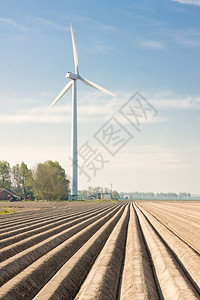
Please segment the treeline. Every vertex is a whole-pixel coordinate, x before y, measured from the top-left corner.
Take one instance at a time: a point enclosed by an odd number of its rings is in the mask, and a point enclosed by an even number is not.
[[[141,192],[136,192],[132,193],[120,193],[120,197],[126,199],[124,198],[135,199],[143,199],[141,200],[149,199],[154,200],[158,199],[169,200],[188,200],[191,198],[191,194],[189,193],[184,192],[176,193],[172,192],[170,193],[163,193]]]
[[[34,169],[29,169],[27,165],[23,161],[21,164],[17,164],[11,168],[9,163],[6,161],[0,161],[0,188],[5,188],[11,190],[21,197],[25,199],[29,199],[46,200],[50,201],[53,200],[66,200],[69,187],[69,181],[66,174],[64,169],[60,165],[57,161],[54,162],[49,160],[42,163],[38,163]]]
[[[119,198],[119,194],[116,190],[112,190],[108,188],[104,188],[99,186],[94,187],[90,186],[89,185],[87,191],[86,189],[81,191],[79,191],[79,195],[80,195],[82,199],[87,199],[91,197],[91,196],[98,197],[99,197],[100,194],[105,193],[111,194],[111,197],[115,198]]]

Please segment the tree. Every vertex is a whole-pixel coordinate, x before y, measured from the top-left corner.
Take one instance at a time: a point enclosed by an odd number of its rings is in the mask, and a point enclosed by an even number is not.
[[[20,168],[19,164],[15,164],[17,165],[13,166],[12,170],[13,180],[12,179],[13,183],[13,188],[17,193],[21,193],[22,191],[21,192],[20,181]]]
[[[88,186],[88,195],[90,196],[94,194],[94,188],[90,186]]]
[[[65,170],[60,166],[58,162],[54,162],[50,160],[47,161],[43,163],[38,164],[35,170],[32,171],[32,180],[35,193],[35,195],[38,199],[49,200],[47,201],[56,200],[62,200],[66,199],[68,190],[69,188],[69,181],[66,177]]]
[[[20,165],[18,164],[14,166],[13,166],[12,170],[14,182],[14,184],[16,192],[20,193],[20,194],[24,195],[24,196],[26,200],[27,195],[29,195],[32,191],[32,182],[31,178],[32,178],[31,170],[29,170],[27,166],[23,161]]]
[[[112,193],[112,197],[116,199],[120,198],[119,197],[119,194],[115,189]]]
[[[97,194],[101,193],[101,189],[102,191],[101,187],[97,186],[94,188],[94,193]]]
[[[87,199],[88,197],[88,191],[86,190],[81,190],[83,191],[79,191],[79,195],[81,196],[81,199]]]
[[[104,193],[109,193],[111,191],[107,188],[104,188]]]
[[[0,187],[5,188],[10,188],[11,186],[11,173],[10,164],[6,161],[0,161]]]

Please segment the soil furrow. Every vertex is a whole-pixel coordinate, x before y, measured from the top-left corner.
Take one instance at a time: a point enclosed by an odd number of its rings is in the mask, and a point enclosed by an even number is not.
[[[103,209],[84,215],[83,217],[79,217],[74,220],[69,222],[65,222],[65,224],[60,225],[54,228],[48,229],[44,232],[37,233],[33,236],[27,237],[24,239],[20,240],[20,241],[5,247],[1,250],[0,251],[0,262],[2,262],[16,254],[23,251],[28,248],[41,242],[46,239],[47,239],[52,236],[61,233],[61,234],[71,227],[100,213],[108,211],[112,209],[113,208],[105,208],[107,209]]]
[[[62,211],[58,210],[52,210],[47,213],[49,214],[46,214],[41,217],[37,217],[37,215],[32,214],[32,216],[33,218],[28,220],[27,223],[25,219],[24,218],[22,223],[21,221],[20,224],[15,223],[10,227],[7,225],[3,226],[6,228],[2,229],[3,227],[1,226],[0,234],[4,233],[5,232],[11,232],[16,230],[22,228],[26,226],[33,226],[33,224],[38,224],[39,222],[43,222],[47,221],[53,217],[55,216],[62,217],[63,215],[68,216],[75,216],[80,215],[83,213],[87,213],[90,211],[95,211],[101,208],[95,208],[93,209],[89,209],[77,212],[70,212],[63,210]],[[1,237],[1,235],[0,235],[0,239],[5,237]],[[15,234],[14,232],[13,235]],[[11,234],[13,233],[9,233]]]
[[[65,300],[77,299],[122,300],[187,300],[200,299],[200,256],[197,250],[199,246],[200,202],[162,201],[138,201],[134,204],[129,202],[77,202],[35,202],[7,203],[7,207],[12,207],[22,211],[13,214],[0,216],[0,300],[7,300],[41,300]],[[0,203],[0,207],[4,207],[5,203]]]
[[[72,299],[78,291],[82,283],[86,277],[94,261],[101,250],[111,232],[121,216],[123,212],[124,208],[121,208],[119,212],[118,212],[97,231],[79,250],[71,257],[55,275],[43,288],[36,296],[34,299],[64,299]]]
[[[140,210],[135,206],[135,210],[136,210],[143,233],[151,255],[154,266],[155,272],[159,286],[163,296],[165,300],[178,299],[176,300],[183,299],[187,300],[190,299],[200,299],[196,291],[188,280],[187,276],[180,267],[173,255],[169,250],[163,243],[163,242],[152,227],[151,227],[146,219]]]
[[[76,299],[116,299],[117,295],[118,286],[120,278],[120,273],[123,256],[123,251],[126,239],[127,225],[128,225],[130,204],[125,210],[122,216],[115,227],[108,239],[102,250],[99,254],[90,271],[87,277],[75,298]]]
[[[199,295],[200,297],[200,255],[195,252],[184,242],[165,226],[157,220],[150,214],[143,209],[139,207],[139,208],[147,219],[148,221],[157,233],[162,240],[163,242],[174,256],[186,275],[189,279]]]
[[[185,218],[182,219],[172,215],[166,213],[162,211],[160,211],[149,209],[149,206],[144,206],[144,205],[140,207],[142,207],[152,215],[159,221],[164,225],[170,229],[174,234],[180,237],[184,241],[192,248],[199,253],[200,253],[200,248],[199,239],[200,231],[199,226],[195,226],[191,224],[188,224],[185,220]]]
[[[55,274],[63,265],[85,242],[107,221],[118,211],[120,207],[114,209],[106,215],[98,216],[90,225],[89,223],[80,231],[76,233],[63,243],[57,247],[47,253],[31,264],[23,271],[19,274],[3,285],[0,291],[2,295],[1,299],[5,299],[7,300],[15,298],[16,299],[31,299]]]
[[[35,225],[26,227],[27,226],[22,227],[22,229],[13,231],[5,234],[3,234],[4,238],[5,239],[0,240],[0,248],[2,248],[15,243],[29,237],[33,235],[47,230],[55,227],[69,222],[76,219],[81,216],[82,217],[86,215],[90,212],[96,212],[100,211],[100,209],[96,209],[93,211],[88,211],[81,213],[73,215],[69,214],[69,215],[62,214],[64,215],[57,217],[57,215],[50,217],[52,218],[48,221],[39,222]]]
[[[13,256],[1,263],[0,264],[0,285],[2,285],[9,280],[14,276],[15,276],[31,264],[42,256],[46,254],[50,251],[55,248],[80,231],[86,228],[100,218],[107,215],[110,212],[106,211],[91,217],[77,224],[72,227],[67,229],[62,232],[50,237],[39,243]],[[119,210],[119,207],[115,208]]]
[[[159,299],[154,281],[154,279],[150,264],[150,263],[143,239],[135,213],[131,204],[130,215],[127,237],[127,241],[126,246],[124,267],[123,269],[121,283],[119,291],[119,296],[118,298],[123,300],[130,299],[140,300],[141,299],[147,299],[152,300]]]

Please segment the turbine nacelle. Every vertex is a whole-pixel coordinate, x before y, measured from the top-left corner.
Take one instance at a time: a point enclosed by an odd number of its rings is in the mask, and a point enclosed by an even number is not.
[[[80,79],[80,76],[77,74],[75,74],[71,72],[67,72],[66,74],[66,78],[68,78],[74,80]]]

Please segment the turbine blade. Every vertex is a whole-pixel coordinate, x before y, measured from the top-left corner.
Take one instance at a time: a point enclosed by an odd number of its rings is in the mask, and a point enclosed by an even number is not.
[[[72,24],[70,22],[71,34],[72,40],[73,50],[74,60],[75,66],[75,70],[76,74],[79,74],[78,65],[78,56],[76,46],[74,35]]]
[[[117,96],[113,93],[94,83],[88,80],[81,77],[79,79],[84,83],[89,86],[101,91],[102,92],[110,95],[114,97],[115,97]]]
[[[48,108],[49,109],[53,107],[60,99],[71,87],[73,83],[73,81],[70,81],[63,89],[59,94]]]

